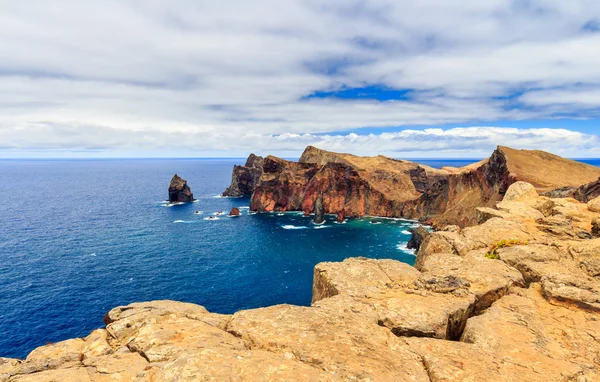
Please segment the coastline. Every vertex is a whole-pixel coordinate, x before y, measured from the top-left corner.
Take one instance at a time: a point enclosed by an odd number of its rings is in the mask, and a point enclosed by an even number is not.
[[[482,223],[469,228],[440,230],[427,236],[420,247],[415,268],[397,261],[352,258],[339,263],[320,263],[314,269],[312,307],[279,305],[236,312],[232,315],[213,314],[198,305],[168,301],[137,303],[111,310],[104,318],[106,329],[98,329],[85,338],[65,341],[36,349],[24,361],[4,359],[0,365],[0,377],[2,381],[54,380],[95,380],[101,377],[142,381],[173,381],[185,376],[222,378],[320,380],[396,380],[439,381],[484,379],[492,381],[508,380],[518,375],[520,381],[537,381],[541,369],[547,381],[570,379],[593,381],[600,377],[600,371],[594,355],[600,351],[600,343],[590,337],[590,333],[597,332],[600,312],[600,282],[593,276],[600,265],[600,234],[595,240],[589,232],[600,217],[593,206],[570,199],[552,199],[538,195],[530,185],[521,182],[512,185],[492,217],[482,208]],[[516,243],[499,248],[497,258],[489,258],[490,247],[507,240]],[[556,329],[568,335],[557,335]],[[508,345],[514,351],[504,352]]]

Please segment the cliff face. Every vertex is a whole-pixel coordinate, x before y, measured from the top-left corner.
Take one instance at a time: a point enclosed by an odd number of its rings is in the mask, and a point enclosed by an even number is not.
[[[262,174],[264,160],[262,157],[251,154],[248,158],[244,166],[235,165],[232,174],[232,178],[231,185],[223,192],[222,196],[235,197],[252,194]]]
[[[172,179],[170,183],[168,191],[169,195],[169,203],[190,202],[194,201],[194,198],[190,188],[187,184],[187,181],[175,174]]]
[[[252,209],[258,211],[280,211],[301,210],[307,213],[314,212],[314,205],[318,195],[323,195],[325,213],[336,214],[344,210],[347,216],[353,217],[367,215],[409,218],[423,220],[437,226],[452,224],[464,227],[477,223],[476,207],[493,206],[502,199],[508,187],[518,181],[531,182],[539,193],[565,186],[574,187],[597,179],[600,175],[600,169],[540,151],[516,150],[500,146],[487,160],[462,168],[446,168],[438,170],[414,163],[383,157],[363,157],[329,152],[312,147],[307,148],[298,162],[287,161],[271,156],[266,159],[263,173],[255,184],[251,205]],[[598,185],[593,183],[577,191],[589,198],[600,191]]]
[[[307,213],[313,212],[318,195],[322,194],[325,213],[336,214],[344,210],[347,217],[370,215],[394,217],[403,215],[405,202],[418,198],[422,191],[437,181],[446,177],[446,172],[415,164],[411,162],[395,160],[381,156],[375,157],[358,157],[347,154],[337,154],[309,147],[297,163],[270,156],[265,159],[263,174],[254,191],[251,201],[251,209],[258,211],[278,211],[301,210]]]
[[[600,239],[591,238],[590,229],[600,217],[600,200],[586,205],[571,199],[553,199],[539,196],[534,186],[519,181],[504,191],[505,199],[495,206],[478,209],[481,224],[461,230],[454,226],[426,235],[420,247],[415,268],[397,261],[356,258],[317,264],[314,270],[313,301],[310,307],[283,305],[239,311],[231,315],[211,314],[203,306],[171,301],[155,301],[114,308],[103,317],[107,328],[95,330],[87,337],[46,345],[32,351],[25,360],[0,359],[0,381],[175,381],[186,380],[293,381],[512,381],[527,382],[550,381],[600,381],[600,340]]]

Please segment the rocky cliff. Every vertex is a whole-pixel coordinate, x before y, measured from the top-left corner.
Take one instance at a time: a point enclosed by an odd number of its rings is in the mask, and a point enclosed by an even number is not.
[[[235,197],[252,194],[262,174],[264,160],[262,157],[251,154],[248,158],[244,166],[235,165],[233,171],[231,185],[223,192],[222,196]]]
[[[353,217],[367,215],[398,217],[405,215],[404,209],[405,203],[419,197],[423,191],[448,175],[446,172],[406,161],[397,160],[381,156],[373,157],[359,157],[347,154],[339,154],[308,147],[298,162],[293,162],[270,156],[265,159],[262,175],[254,190],[251,200],[251,209],[258,211],[284,211],[299,210],[309,213],[314,212],[316,199],[322,193],[325,213],[336,214],[344,210],[346,216]]]
[[[187,184],[187,181],[175,174],[172,179],[170,183],[168,191],[169,197],[168,202],[173,203],[190,202],[194,201],[194,198],[190,188]]]
[[[325,213],[336,214],[344,210],[347,216],[352,217],[367,215],[419,219],[439,227],[449,224],[465,227],[476,223],[476,207],[492,206],[502,199],[508,187],[516,181],[525,181],[533,184],[540,193],[562,187],[577,187],[597,179],[600,175],[600,168],[569,160],[541,151],[515,150],[500,145],[488,159],[463,168],[445,168],[439,170],[407,161],[397,160],[382,156],[372,157],[362,157],[325,151],[309,146],[296,163],[271,156],[265,158],[261,175],[253,180],[251,208],[256,211],[284,211],[299,210],[309,213],[314,212],[317,197],[322,194]],[[588,186],[587,196],[592,196],[596,186]],[[240,169],[235,168],[234,179],[239,178]]]
[[[501,203],[477,209],[481,224],[461,230],[453,225],[426,236],[417,255],[416,268],[394,260],[348,259],[340,263],[320,263],[314,269],[313,302],[310,307],[283,305],[240,311],[232,315],[215,314],[198,305],[169,301],[138,303],[113,309],[103,317],[107,328],[96,330],[86,337],[47,345],[32,351],[25,360],[0,359],[0,381],[178,381],[185,380],[296,381],[494,381],[535,382],[567,381],[588,382],[600,381],[600,238],[592,238],[591,229],[600,216],[596,209],[600,200],[584,204],[572,199],[555,199],[539,196],[535,187],[522,181],[509,186]]]

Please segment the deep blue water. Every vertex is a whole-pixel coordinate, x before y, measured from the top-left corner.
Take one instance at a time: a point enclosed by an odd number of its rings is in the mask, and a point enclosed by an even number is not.
[[[356,256],[397,259],[412,264],[415,256],[404,248],[409,236],[406,232],[411,222],[376,219],[381,224],[372,224],[368,218],[349,221],[345,224],[335,224],[332,216],[320,229],[310,223],[310,219],[297,214],[250,214],[243,208],[241,217],[204,220],[213,213],[248,206],[248,198],[232,199],[215,197],[229,185],[232,166],[244,160],[162,160],[0,160],[0,284],[0,356],[21,358],[37,346],[70,338],[84,336],[94,329],[103,326],[102,317],[111,308],[137,301],[172,299],[200,304],[215,312],[231,313],[237,310],[286,303],[305,305],[310,304],[313,268],[320,261],[337,261]],[[164,202],[170,178],[175,172],[187,179],[198,203],[167,207]],[[421,161],[432,166],[461,166],[474,161]]]

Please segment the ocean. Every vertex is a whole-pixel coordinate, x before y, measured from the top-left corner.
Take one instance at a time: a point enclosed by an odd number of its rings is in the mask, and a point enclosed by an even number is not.
[[[416,256],[406,248],[412,222],[377,218],[351,219],[339,225],[331,215],[324,225],[314,226],[310,219],[297,213],[248,214],[249,198],[222,198],[218,195],[230,184],[232,165],[243,163],[242,159],[116,159],[111,160],[0,160],[0,193],[3,201],[0,205],[0,357],[23,358],[33,349],[44,344],[87,335],[93,330],[103,326],[102,317],[109,309],[134,302],[167,299],[196,303],[218,313],[232,313],[238,310],[280,304],[310,305],[314,264],[324,261],[340,261],[349,257],[390,258],[413,264]],[[186,179],[198,202],[170,207],[164,202],[170,179],[176,173]],[[436,167],[466,165],[476,160],[426,161],[419,162]],[[206,219],[221,211],[227,213],[233,206],[242,208],[242,217]]]

